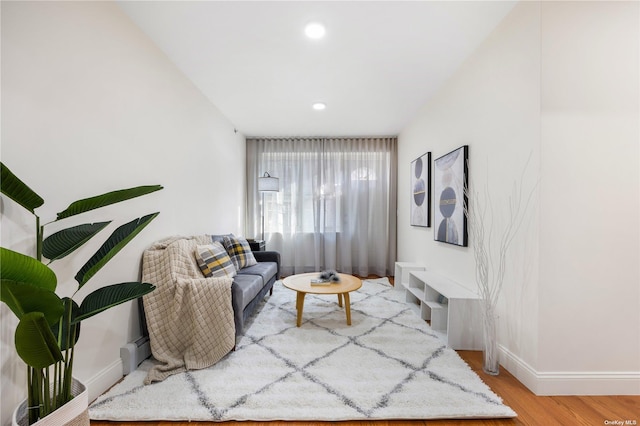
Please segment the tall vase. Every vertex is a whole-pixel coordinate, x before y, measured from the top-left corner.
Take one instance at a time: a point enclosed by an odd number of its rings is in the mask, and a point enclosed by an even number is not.
[[[497,318],[493,307],[485,306],[483,312],[483,330],[484,338],[483,361],[483,371],[490,375],[499,375],[499,363],[497,339]]]

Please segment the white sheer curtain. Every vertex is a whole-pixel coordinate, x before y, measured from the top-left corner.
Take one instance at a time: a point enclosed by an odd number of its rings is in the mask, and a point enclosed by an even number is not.
[[[264,232],[268,250],[276,250],[281,253],[282,271],[285,275],[329,269],[365,276],[372,274],[384,276],[392,274],[395,259],[396,235],[396,138],[303,138],[299,139],[247,139],[248,219],[247,224],[248,235],[260,235],[261,215],[265,216]],[[261,195],[257,190],[257,179],[266,172],[280,179],[280,192],[265,193],[263,210],[261,208]]]

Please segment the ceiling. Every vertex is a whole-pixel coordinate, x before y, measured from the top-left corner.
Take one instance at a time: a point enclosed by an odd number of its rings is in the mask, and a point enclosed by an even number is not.
[[[194,84],[233,124],[239,131],[248,136],[366,136],[397,135],[419,110],[516,4],[512,1],[235,1],[119,1],[119,6]],[[326,36],[318,41],[304,36],[304,26],[311,21],[320,21],[326,26]],[[317,100],[327,104],[325,111],[314,111],[311,106]]]

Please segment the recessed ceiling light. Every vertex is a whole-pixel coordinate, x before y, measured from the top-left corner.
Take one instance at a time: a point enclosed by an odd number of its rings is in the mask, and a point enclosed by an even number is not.
[[[310,38],[314,39],[318,39],[322,38],[325,34],[326,31],[324,26],[320,23],[316,22],[312,22],[308,24],[307,24],[305,28],[305,34]]]
[[[317,111],[323,110],[326,108],[326,104],[322,102],[317,102],[312,105],[312,106],[314,110],[319,110]]]

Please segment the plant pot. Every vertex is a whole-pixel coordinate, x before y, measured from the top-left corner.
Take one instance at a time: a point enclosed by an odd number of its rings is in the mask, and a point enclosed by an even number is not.
[[[88,392],[86,388],[80,381],[73,379],[72,384],[72,391],[73,399],[47,416],[37,421],[31,426],[58,426],[62,425],[75,426],[89,426],[90,422],[88,412]],[[14,411],[12,421],[12,426],[28,426],[27,402],[25,399]]]

